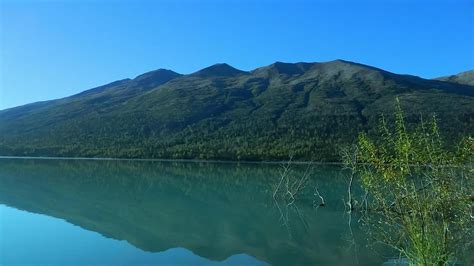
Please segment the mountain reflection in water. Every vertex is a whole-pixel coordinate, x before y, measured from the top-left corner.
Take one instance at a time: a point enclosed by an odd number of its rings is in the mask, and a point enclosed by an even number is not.
[[[310,180],[294,205],[288,205],[284,202],[274,200],[272,194],[279,177],[277,164],[256,164],[99,160],[8,159],[4,158],[0,160],[0,204],[26,211],[63,219],[70,223],[112,239],[123,240],[144,251],[156,253],[175,248],[184,248],[201,257],[214,261],[223,261],[236,254],[245,254],[272,265],[381,265],[384,260],[365,244],[365,236],[357,224],[357,217],[350,217],[344,210],[343,200],[346,195],[347,181],[339,167],[320,165],[314,167]],[[313,194],[315,185],[325,199],[326,207],[314,208],[314,201],[319,201]],[[305,166],[297,165],[294,170],[299,174],[304,171]]]

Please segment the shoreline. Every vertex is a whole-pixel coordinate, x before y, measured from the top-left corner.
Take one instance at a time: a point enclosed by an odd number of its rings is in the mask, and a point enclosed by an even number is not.
[[[29,159],[48,160],[85,160],[108,161],[133,161],[156,162],[183,162],[198,163],[202,163],[239,164],[241,163],[246,164],[279,164],[288,162],[286,161],[248,161],[226,160],[214,160],[192,159],[159,159],[131,158],[124,158],[102,157],[63,157],[41,156],[36,157],[34,156],[0,156],[0,160],[3,159],[14,159],[25,160]],[[302,161],[292,161],[293,164],[306,164],[329,165],[341,165],[341,162],[326,162],[318,161],[320,162]]]

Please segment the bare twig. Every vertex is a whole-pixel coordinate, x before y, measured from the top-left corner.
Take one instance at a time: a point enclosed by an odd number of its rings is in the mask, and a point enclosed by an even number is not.
[[[316,185],[315,188],[314,196],[318,196],[319,197],[321,202],[320,203],[318,206],[319,207],[323,207],[325,206],[325,202],[323,197],[321,195]],[[314,205],[316,205],[314,201],[313,204]]]

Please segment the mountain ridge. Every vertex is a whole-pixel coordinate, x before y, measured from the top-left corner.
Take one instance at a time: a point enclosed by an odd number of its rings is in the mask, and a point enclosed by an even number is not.
[[[460,75],[466,74],[474,76],[474,69],[461,72],[456,74],[429,79],[422,78],[416,75],[404,74],[397,74],[376,67],[355,62],[342,59],[336,59],[331,61],[319,62],[301,62],[291,63],[278,61],[266,66],[256,68],[252,70],[246,71],[238,69],[226,63],[217,63],[194,72],[187,74],[181,74],[169,69],[161,68],[143,73],[138,75],[134,78],[125,78],[102,85],[73,94],[72,95],[54,99],[38,101],[2,109],[0,109],[0,113],[7,110],[16,108],[48,102],[85,94],[94,90],[106,87],[117,85],[123,82],[131,81],[143,78],[151,74],[164,71],[176,74],[177,76],[173,78],[191,76],[199,76],[198,73],[204,70],[211,69],[216,66],[224,65],[229,67],[242,73],[255,73],[262,69],[269,68],[275,65],[296,65],[294,66],[303,65],[320,65],[336,63],[342,63],[352,65],[383,72],[388,74],[411,77],[420,79],[436,81],[451,82],[469,86],[474,86],[474,81],[469,83],[460,83],[453,80]],[[172,78],[168,80],[174,79]]]
[[[474,86],[474,70],[469,70],[467,71],[461,72],[457,74],[453,75],[436,78],[436,80],[446,81],[461,84]]]
[[[439,80],[424,79],[416,76],[395,74],[378,68],[343,60],[335,60],[321,63],[288,63],[278,62],[249,71],[238,70],[227,64],[216,64],[187,75],[183,75],[170,70],[160,69],[142,74],[132,79],[123,79],[64,98],[0,110],[0,155],[65,156],[139,158],[221,159],[240,160],[273,160],[285,158],[292,152],[301,159],[330,161],[337,160],[338,147],[350,144],[360,131],[374,132],[380,114],[393,113],[395,97],[399,97],[410,123],[415,121],[420,114],[429,115],[436,113],[440,119],[440,125],[451,140],[474,131],[474,86]]]

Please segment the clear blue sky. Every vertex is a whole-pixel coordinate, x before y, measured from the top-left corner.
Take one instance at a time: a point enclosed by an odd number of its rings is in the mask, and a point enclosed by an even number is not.
[[[474,68],[474,0],[428,1],[391,0],[385,1],[247,1],[128,1],[98,0],[42,1],[0,0],[0,109],[42,100],[52,99],[66,96],[119,79],[130,77],[158,68],[169,68],[181,73],[189,73],[215,63],[225,62],[244,70],[248,70],[277,61],[291,62],[304,61],[327,61],[335,59],[343,59],[371,65],[398,73],[407,73],[429,78],[451,74]]]

